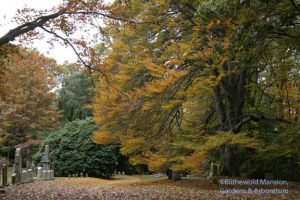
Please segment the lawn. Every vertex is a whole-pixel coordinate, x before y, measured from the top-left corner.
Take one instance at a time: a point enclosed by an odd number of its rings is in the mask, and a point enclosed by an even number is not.
[[[204,200],[225,199],[230,200],[251,199],[265,199],[269,200],[284,199],[295,200],[300,199],[300,184],[290,183],[288,187],[289,191],[288,195],[272,194],[220,194],[220,185],[211,185],[205,179],[183,180],[175,182],[167,180],[166,178],[155,178],[148,176],[117,176],[110,180],[91,178],[57,178],[51,181],[43,181],[11,186],[6,189],[6,194],[0,196],[0,199],[10,200],[23,199],[21,200],[48,199],[62,200],[69,199],[106,199],[110,200],[119,199],[132,199],[136,200],[145,199],[151,200],[158,199],[164,200],[171,199],[176,199],[191,200],[195,199]]]

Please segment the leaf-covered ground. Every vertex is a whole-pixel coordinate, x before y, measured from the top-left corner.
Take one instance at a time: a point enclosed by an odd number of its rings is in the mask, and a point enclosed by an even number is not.
[[[16,200],[53,199],[57,200],[84,199],[106,199],[111,200],[120,199],[125,200],[129,199],[140,200],[153,200],[159,199],[163,200],[174,199],[180,199],[185,200],[189,199],[210,200],[219,199],[234,200],[249,199],[274,200],[278,199],[283,200],[300,200],[300,188],[299,184],[290,184],[288,187],[289,191],[289,195],[269,194],[257,194],[253,195],[247,194],[220,194],[220,185],[211,185],[205,180],[185,180],[174,182],[163,179],[156,180],[152,179],[142,179],[139,177],[121,177],[111,180],[107,180],[92,178],[57,178],[52,181],[46,181],[17,185],[8,187],[5,194],[0,195],[0,199],[11,200]]]

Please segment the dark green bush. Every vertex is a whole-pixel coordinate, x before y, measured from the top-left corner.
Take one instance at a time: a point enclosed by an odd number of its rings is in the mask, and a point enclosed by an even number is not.
[[[45,146],[47,143],[50,148],[50,154],[51,166],[55,172],[55,176],[67,176],[73,174],[87,173],[89,176],[109,178],[117,168],[118,163],[117,159],[120,154],[117,148],[112,145],[101,145],[93,143],[92,138],[92,134],[98,127],[92,118],[87,118],[84,120],[77,120],[67,123],[60,129],[51,133],[44,141]],[[35,157],[40,160],[43,157],[44,147],[37,153]]]

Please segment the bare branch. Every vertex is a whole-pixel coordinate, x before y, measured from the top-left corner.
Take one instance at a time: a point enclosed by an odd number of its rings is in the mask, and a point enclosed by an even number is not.
[[[90,69],[92,67],[83,60],[78,52],[72,43],[67,39],[63,37],[52,31],[45,28],[46,27],[41,26],[40,28],[44,30],[46,32],[53,35],[58,38],[62,40],[69,45],[70,45],[70,46],[73,50],[80,61],[84,66]]]

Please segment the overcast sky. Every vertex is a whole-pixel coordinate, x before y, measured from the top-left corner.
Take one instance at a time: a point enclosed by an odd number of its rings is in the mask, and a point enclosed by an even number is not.
[[[14,28],[19,25],[11,21],[16,14],[16,10],[22,8],[26,5],[30,8],[44,9],[51,8],[57,5],[63,1],[61,0],[7,0],[4,5],[0,6],[0,37],[7,33],[10,29]],[[47,45],[46,40],[40,40],[38,41],[34,41],[33,47],[37,48],[39,51],[49,57],[56,59],[58,63],[62,64],[66,60],[69,62],[76,62],[77,58],[71,48],[67,48],[58,44],[55,45],[54,49],[50,49],[48,43]]]

